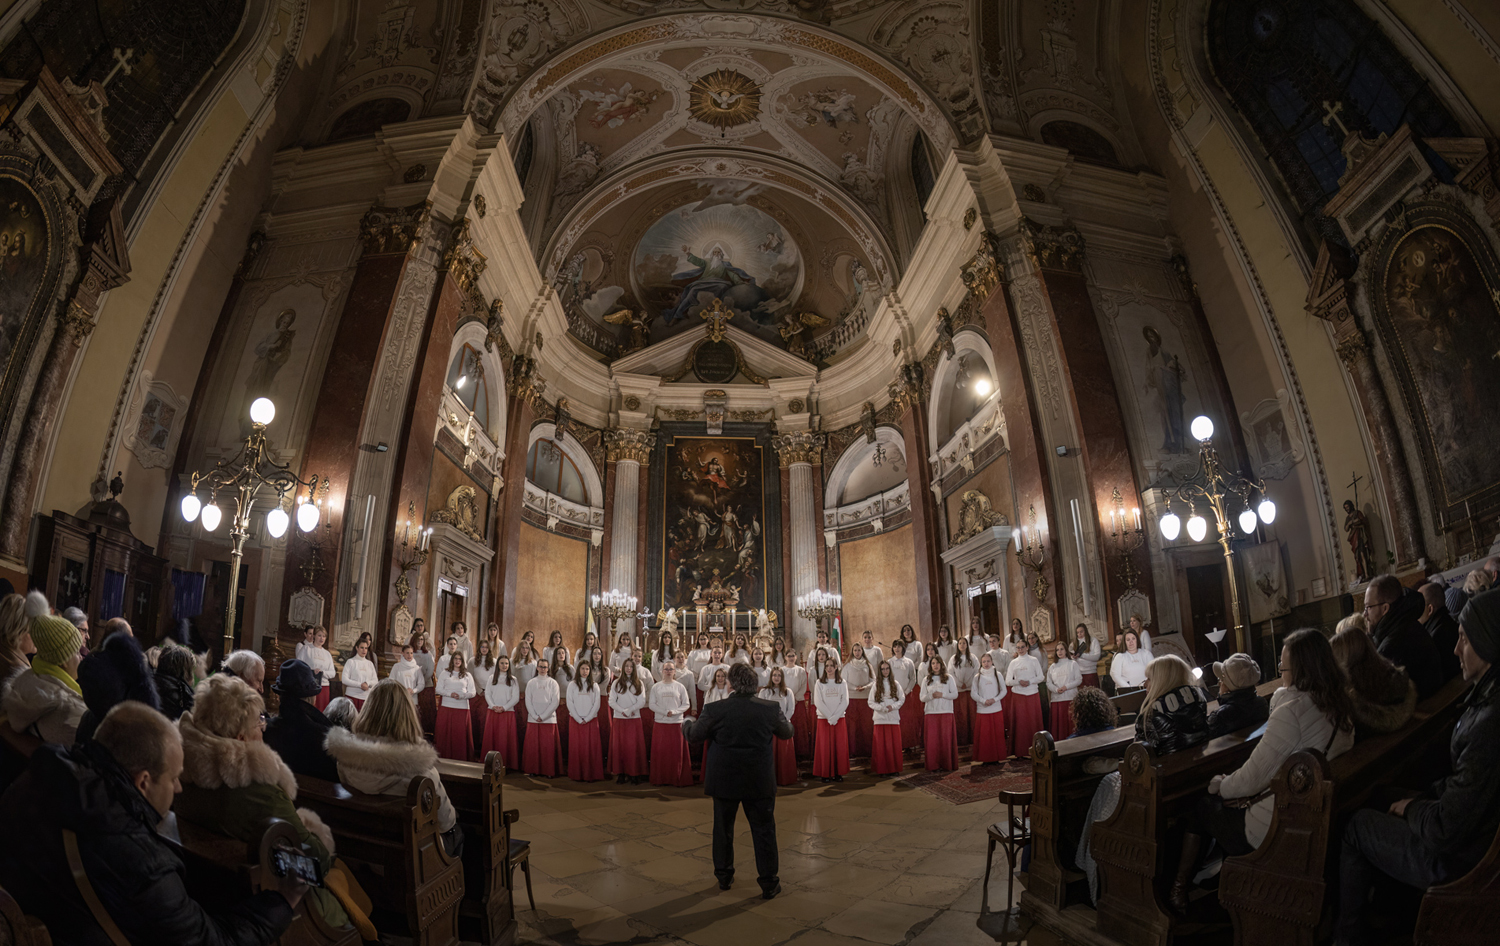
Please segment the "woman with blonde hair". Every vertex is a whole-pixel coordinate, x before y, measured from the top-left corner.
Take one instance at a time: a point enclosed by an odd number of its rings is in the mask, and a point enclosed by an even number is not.
[[[18,594],[9,594],[0,599],[0,682],[30,667],[28,656],[36,650],[29,633],[30,623],[25,611],[25,598]]]
[[[1208,739],[1207,709],[1209,698],[1207,691],[1195,681],[1185,660],[1175,655],[1168,654],[1151,660],[1146,669],[1147,684],[1141,712],[1136,721],[1136,741],[1148,746],[1158,755],[1167,754],[1201,744]]]
[[[1417,690],[1407,671],[1380,654],[1368,634],[1361,630],[1345,630],[1337,633],[1331,642],[1334,657],[1343,673],[1351,700],[1358,735],[1394,732],[1406,724],[1413,716],[1418,699]]]
[[[1368,633],[1368,623],[1363,611],[1356,611],[1337,622],[1335,634],[1353,630]]]

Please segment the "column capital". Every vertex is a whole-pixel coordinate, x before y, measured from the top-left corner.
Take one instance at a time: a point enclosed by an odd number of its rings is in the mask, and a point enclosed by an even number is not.
[[[1025,249],[1039,269],[1073,272],[1081,272],[1085,240],[1076,228],[1068,226],[1049,226],[1039,224],[1029,218],[1022,218],[1020,231]]]
[[[465,218],[451,231],[441,264],[454,278],[463,292],[467,294],[476,288],[478,279],[487,267],[487,257],[474,245],[469,219]],[[475,308],[483,310],[482,303]]]
[[[390,208],[377,203],[370,208],[360,222],[360,231],[366,255],[393,253],[405,253],[424,238],[431,210],[431,201],[426,200],[403,208]]]
[[[960,277],[967,289],[981,302],[987,299],[996,286],[1005,278],[1005,267],[999,257],[998,240],[995,234],[987,230],[981,236],[980,246],[974,255],[960,267]]]
[[[656,441],[656,435],[653,431],[631,428],[609,428],[604,433],[608,462],[618,462],[623,461],[644,464],[648,462]]]
[[[780,467],[787,468],[799,464],[812,464],[821,462],[821,454],[826,439],[823,434],[811,431],[796,431],[776,435],[771,441],[780,458]]]

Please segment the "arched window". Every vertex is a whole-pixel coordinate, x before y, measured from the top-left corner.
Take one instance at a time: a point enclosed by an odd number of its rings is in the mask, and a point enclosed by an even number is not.
[[[587,491],[578,468],[566,455],[558,444],[550,439],[538,439],[528,451],[526,474],[528,481],[539,488],[573,502],[588,505]]]
[[[960,426],[975,416],[982,405],[989,401],[995,387],[994,380],[984,359],[977,351],[960,352],[954,363],[955,369],[951,378],[949,390],[934,392],[939,404],[938,431],[938,445],[944,444],[953,436]]]
[[[1338,191],[1347,163],[1341,149],[1347,128],[1373,138],[1409,124],[1417,137],[1460,137],[1461,129],[1426,82],[1371,19],[1350,0],[1293,3],[1288,0],[1214,0],[1206,23],[1209,60],[1217,79],[1260,140],[1297,205],[1304,227],[1313,235],[1344,242],[1338,226],[1319,212],[1329,197]],[[1429,158],[1445,173],[1440,161],[1429,152]]]
[[[472,410],[474,419],[481,429],[489,431],[489,398],[488,383],[479,351],[466,343],[452,361],[447,381],[448,386],[467,409]]]

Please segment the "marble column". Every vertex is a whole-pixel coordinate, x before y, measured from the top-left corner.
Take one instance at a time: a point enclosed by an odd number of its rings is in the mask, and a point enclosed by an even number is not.
[[[791,561],[791,592],[787,605],[792,630],[791,643],[800,651],[810,647],[816,635],[816,624],[796,613],[796,600],[801,596],[817,589],[819,571],[817,558],[821,531],[816,512],[813,464],[820,456],[824,441],[823,435],[806,431],[778,435],[772,442],[780,457],[780,464],[789,472],[789,522]]]
[[[640,468],[648,461],[656,436],[648,430],[613,428],[605,434],[608,461],[614,465],[614,488],[607,579],[604,590],[617,590],[628,595],[639,595],[640,558],[638,546],[640,498]],[[612,631],[635,632],[635,619],[627,619],[614,625]]]

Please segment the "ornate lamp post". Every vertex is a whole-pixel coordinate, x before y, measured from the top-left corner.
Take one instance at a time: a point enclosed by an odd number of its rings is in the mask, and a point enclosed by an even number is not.
[[[797,597],[795,604],[799,615],[814,622],[815,626],[819,626],[821,621],[832,618],[841,612],[842,595],[830,593],[816,589],[811,592]],[[833,634],[830,629],[830,639]],[[843,642],[836,642],[841,646]]]
[[[638,598],[617,590],[591,596],[591,602],[596,614],[596,618],[602,623],[607,619],[610,623],[609,635],[612,639],[615,624],[619,621],[636,617],[638,609]]]
[[[221,490],[234,497],[234,510],[230,521],[231,569],[223,639],[223,657],[234,649],[234,626],[244,541],[248,537],[251,511],[257,491],[264,485],[276,493],[275,503],[266,514],[266,530],[275,539],[286,533],[291,518],[285,508],[288,493],[295,494],[301,487],[309,490],[308,500],[296,505],[297,527],[304,532],[313,532],[322,516],[317,502],[311,501],[319,480],[316,475],[305,482],[291,472],[289,467],[270,459],[266,428],[275,417],[275,406],[269,398],[256,398],[250,407],[251,431],[238,452],[206,473],[193,472],[191,491],[181,501],[181,515],[189,523],[200,519],[205,530],[213,533],[222,522],[223,512],[218,504]],[[209,500],[205,506],[197,495],[200,485],[209,489]]]
[[[1237,650],[1248,652],[1235,571],[1230,518],[1233,504],[1241,507],[1236,518],[1241,531],[1247,535],[1254,531],[1258,520],[1268,525],[1275,520],[1276,510],[1274,502],[1266,496],[1264,482],[1238,473],[1225,472],[1220,458],[1212,443],[1214,425],[1208,417],[1200,415],[1191,422],[1190,431],[1200,443],[1200,464],[1194,475],[1175,489],[1166,492],[1167,510],[1159,522],[1163,537],[1169,541],[1176,540],[1182,526],[1180,518],[1170,510],[1174,500],[1187,504],[1191,514],[1186,524],[1188,535],[1193,542],[1203,542],[1207,532],[1207,522],[1196,510],[1196,501],[1205,501],[1214,515],[1227,570]],[[1260,502],[1252,510],[1252,500],[1260,496]]]

